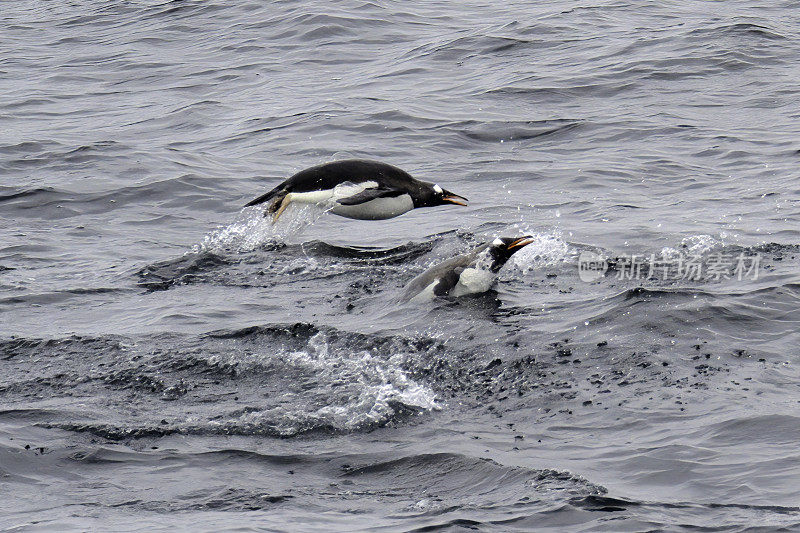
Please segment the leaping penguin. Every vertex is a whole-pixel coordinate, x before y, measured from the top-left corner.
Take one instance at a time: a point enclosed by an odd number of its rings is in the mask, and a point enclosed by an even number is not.
[[[247,203],[245,207],[271,202],[265,211],[264,216],[272,214],[274,224],[290,203],[315,204],[330,207],[332,213],[348,218],[366,220],[378,220],[396,217],[415,208],[452,204],[466,206],[469,200],[444,189],[438,185],[417,180],[401,169],[382,162],[364,160],[342,160],[323,164],[298,172],[270,191]]]
[[[482,245],[468,253],[454,257],[430,268],[413,279],[406,287],[401,302],[430,300],[438,296],[457,297],[470,294],[476,294],[488,291],[495,280],[497,273],[512,255],[534,240],[531,236],[513,238],[497,238],[490,242]]]

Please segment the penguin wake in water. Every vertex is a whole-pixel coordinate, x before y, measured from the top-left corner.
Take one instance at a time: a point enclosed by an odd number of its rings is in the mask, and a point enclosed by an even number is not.
[[[298,172],[270,191],[247,203],[245,207],[270,202],[264,214],[273,216],[274,224],[290,203],[315,204],[330,208],[332,213],[349,218],[365,220],[378,220],[396,217],[415,208],[452,204],[466,206],[467,199],[443,189],[438,185],[417,180],[401,169],[381,162],[364,160],[345,160],[326,163]]]
[[[512,255],[534,241],[531,236],[511,238],[497,238],[490,242],[482,245],[468,253],[454,257],[430,268],[413,279],[406,287],[401,302],[430,300],[438,296],[457,297],[470,294],[476,294],[488,291],[494,282],[498,272]]]

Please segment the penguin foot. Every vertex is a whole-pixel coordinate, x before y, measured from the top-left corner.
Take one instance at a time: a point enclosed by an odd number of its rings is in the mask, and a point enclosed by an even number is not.
[[[291,202],[290,198],[290,194],[286,194],[280,201],[272,205],[278,208],[274,209],[270,209],[270,211],[274,211],[273,214],[272,224],[275,224],[279,218]]]

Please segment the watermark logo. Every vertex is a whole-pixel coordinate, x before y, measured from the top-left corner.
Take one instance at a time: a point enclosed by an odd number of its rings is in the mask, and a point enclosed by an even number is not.
[[[578,261],[579,277],[583,282],[593,282],[604,276],[610,269],[618,280],[637,280],[658,279],[665,280],[716,281],[734,279],[741,281],[747,279],[757,280],[759,276],[761,254],[747,255],[743,252],[736,254],[719,252],[705,256],[698,254],[672,254],[667,257],[655,254],[645,255],[630,255],[624,254],[608,260],[593,252],[585,251],[580,254]]]
[[[578,271],[580,279],[585,282],[592,282],[604,276],[608,268],[608,263],[603,257],[596,253],[589,251],[582,251],[578,259]]]

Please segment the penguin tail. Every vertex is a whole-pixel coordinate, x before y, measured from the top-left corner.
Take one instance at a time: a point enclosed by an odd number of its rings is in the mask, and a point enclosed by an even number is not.
[[[264,211],[264,216],[267,217],[271,215],[274,223],[277,221],[290,202],[290,196],[289,192],[277,186],[276,188],[257,198],[247,203],[244,207],[249,207],[269,202],[268,208]]]
[[[261,204],[279,196],[282,197],[286,195],[287,191],[284,190],[279,186],[245,204],[244,207],[249,207]]]

